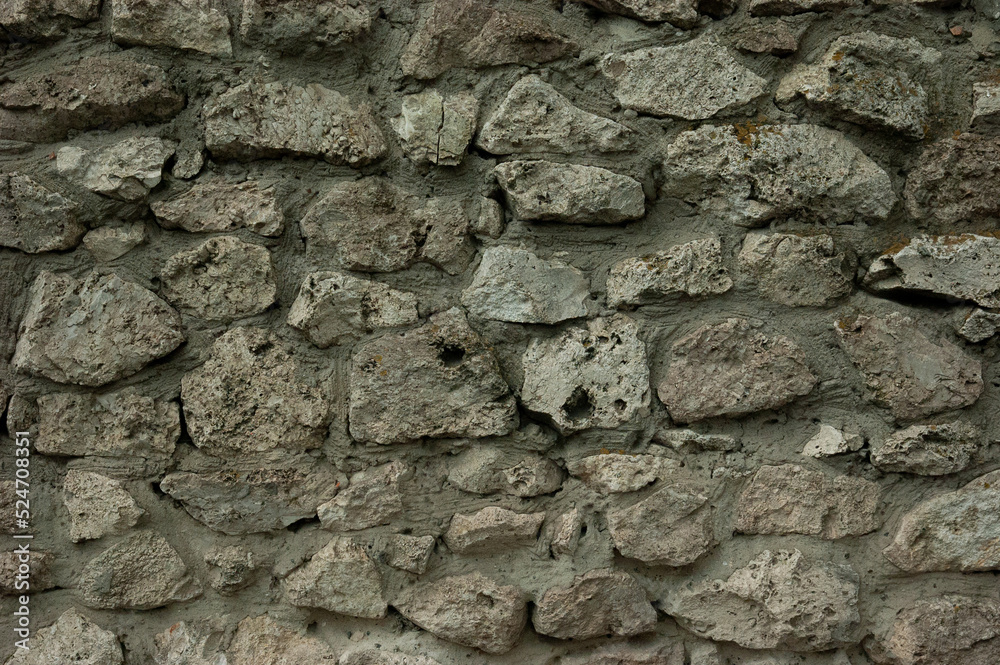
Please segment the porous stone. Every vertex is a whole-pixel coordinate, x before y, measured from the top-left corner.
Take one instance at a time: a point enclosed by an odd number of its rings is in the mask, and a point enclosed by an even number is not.
[[[79,181],[82,186],[96,193],[120,200],[132,202],[143,200],[161,181],[163,168],[168,158],[174,154],[176,144],[154,137],[133,137],[101,149],[92,151],[73,146],[66,146],[59,149],[56,158],[57,171],[64,177]]]
[[[751,0],[749,7],[750,14],[756,16],[780,16],[800,14],[810,12],[837,11],[861,5],[863,0]]]
[[[877,514],[881,494],[878,485],[868,480],[841,475],[831,477],[822,472],[810,470],[797,465],[786,464],[778,466],[762,466],[754,475],[739,497],[734,529],[744,534],[805,534],[830,539],[864,535],[878,528],[881,522]]]
[[[646,304],[671,296],[705,297],[725,293],[733,284],[723,261],[719,239],[713,237],[676,245],[665,251],[642,257],[629,258],[618,262],[611,269],[606,286],[608,306],[613,307]]]
[[[628,53],[607,55],[599,64],[601,72],[612,82],[616,99],[626,108],[658,117],[672,117],[690,120],[702,120],[710,118],[721,112],[735,110],[748,104],[765,93],[768,82],[734,59],[729,49],[710,39],[700,38],[674,46],[643,48]]]
[[[576,51],[575,45],[567,38],[549,29],[543,21],[523,13],[498,9],[474,0],[435,0],[423,17],[400,59],[403,74],[420,79],[432,79],[454,67],[479,68],[498,65],[541,63],[555,60]]]
[[[17,527],[16,508],[16,503],[19,497],[16,492],[17,488],[15,480],[0,480],[0,508],[3,512],[0,516],[0,528],[4,534],[12,534],[24,530]]]
[[[714,530],[714,511],[707,497],[683,484],[679,483],[667,486],[631,506],[611,509],[607,511],[607,522],[615,547],[623,556],[655,566],[684,566],[692,563],[708,553],[715,543]]]
[[[234,236],[221,236],[211,238],[193,249],[177,253],[168,259],[160,274],[164,297],[181,311],[203,319],[229,321],[261,313],[275,302],[277,289],[271,255],[267,248],[243,241]]]
[[[495,169],[497,180],[504,193],[508,205],[519,219],[533,221],[554,221],[573,224],[617,224],[642,217],[645,212],[645,199],[641,184],[632,178],[598,167],[540,161],[510,161],[498,165]]]
[[[688,429],[667,429],[657,431],[654,435],[654,442],[666,446],[683,453],[696,453],[708,451],[721,452],[729,452],[741,449],[741,444],[735,437],[728,435],[699,433]]]
[[[208,584],[221,595],[231,595],[253,583],[258,562],[252,551],[241,546],[216,546],[206,552],[204,559],[209,568]]]
[[[111,36],[116,43],[126,45],[161,46],[191,50],[222,57],[232,56],[232,48],[229,37],[230,25],[224,9],[215,8],[210,0],[111,0]]]
[[[915,219],[937,223],[950,231],[955,222],[969,221],[986,223],[1000,214],[1000,137],[990,137],[972,133],[962,133],[934,142],[925,148],[907,175],[903,196],[907,213]]]
[[[801,454],[819,459],[845,453],[857,451],[864,445],[864,439],[858,432],[842,431],[828,424],[821,424],[818,432],[808,440]]]
[[[190,621],[179,621],[165,631],[154,636],[154,642],[157,648],[152,662],[157,665],[226,665],[226,656],[219,651],[226,632],[222,623],[225,619]]]
[[[995,133],[1000,123],[1000,85],[992,82],[975,82],[973,86],[973,112],[970,125],[974,130],[989,133]]]
[[[1000,328],[1000,312],[989,311],[976,308],[961,320],[961,326],[956,326],[958,334],[967,340],[974,343],[982,342],[996,335]]]
[[[691,28],[695,26],[699,17],[697,12],[698,4],[695,0],[578,0],[606,12],[650,22],[668,22],[675,26],[683,28]]]
[[[73,542],[101,538],[106,535],[124,533],[137,523],[145,513],[125,488],[123,482],[93,472],[69,469],[64,480],[63,500],[70,517],[70,537]]]
[[[748,320],[732,318],[718,324],[705,325],[673,344],[671,360],[664,379],[658,386],[658,394],[675,422],[687,423],[720,416],[740,416],[764,410],[775,409],[811,392],[818,381],[807,365],[804,351],[790,338],[783,336],[767,336],[753,329]]]
[[[789,306],[828,306],[852,291],[856,264],[854,257],[837,250],[833,238],[828,235],[803,236],[783,233],[751,234],[746,236],[738,260],[741,272],[769,300]]]
[[[236,86],[207,102],[203,111],[206,146],[215,158],[246,160],[287,156],[298,157],[319,157],[333,164],[345,164],[357,167],[379,159],[386,153],[387,146],[384,135],[376,122],[370,104],[364,103],[356,104],[340,93],[315,83],[309,84],[304,87],[279,81],[267,82],[252,81]]]
[[[5,665],[48,665],[58,663],[72,663],[76,665],[125,665],[122,649],[114,632],[105,630],[72,607],[60,615],[58,619],[50,626],[39,630],[30,641],[30,648],[24,649],[16,648],[14,654],[6,661]]]
[[[683,466],[679,461],[664,456],[645,454],[603,453],[571,461],[566,466],[570,474],[582,480],[588,487],[602,494],[624,493],[637,491],[659,479],[668,477]]]
[[[772,19],[750,18],[737,25],[730,35],[730,42],[733,47],[742,52],[758,54],[767,54],[781,57],[792,54],[798,50],[800,40],[808,25],[805,21],[795,21],[784,19]],[[751,5],[756,4],[752,0]]]
[[[318,514],[323,528],[335,531],[346,531],[363,529],[386,524],[402,514],[403,508],[402,496],[400,492],[400,481],[413,473],[403,462],[394,461],[389,463],[362,470],[351,475],[349,485],[334,498],[318,507]]]
[[[304,663],[334,663],[337,657],[332,649],[322,640],[309,636],[278,623],[265,614],[255,617],[247,617],[239,623],[231,644],[227,650],[227,665],[290,665]]]
[[[716,126],[706,125],[695,130],[683,132],[667,148],[660,191],[662,196],[677,198],[696,206],[698,213],[746,227],[762,226],[770,221],[805,215],[810,221],[818,219],[835,224],[885,220],[896,200],[889,175],[839,132],[814,125],[765,125],[749,121],[741,124]]]
[[[552,523],[550,548],[554,557],[571,556],[578,548],[583,522],[582,515],[576,507],[558,516]]]
[[[36,142],[61,141],[70,131],[96,128],[115,129],[134,122],[153,122],[166,120],[177,114],[184,106],[184,98],[170,87],[163,69],[153,65],[140,63],[126,56],[86,57],[73,64],[53,69],[45,68],[37,73],[17,78],[0,86],[0,139]],[[85,96],[77,93],[81,90],[87,90]]]
[[[638,338],[638,325],[623,314],[590,320],[585,327],[572,327],[557,337],[546,339],[533,338],[523,356],[524,381],[521,390],[521,401],[526,409],[547,416],[560,431],[569,432],[595,427],[612,428],[628,422],[650,405],[649,374],[644,343]]]
[[[9,247],[32,254],[71,249],[78,245],[87,228],[78,220],[78,204],[27,176],[16,172],[0,175],[0,246]]]
[[[279,50],[283,52],[298,52],[310,45],[324,47],[335,46],[352,41],[370,28],[375,14],[375,8],[365,0],[330,0],[323,2],[315,2],[311,0],[285,0],[278,2],[270,0],[243,0],[240,33],[244,41],[259,48]]]
[[[925,47],[913,38],[899,39],[870,32],[862,32],[837,38],[817,63],[799,65],[781,80],[776,95],[777,105],[791,109],[795,100],[801,97],[809,107],[837,118],[875,129],[892,131],[912,139],[922,139],[929,128],[929,113],[928,88],[934,93],[940,75],[939,68],[943,56],[939,51]]]
[[[471,554],[494,553],[521,547],[529,546],[535,543],[541,525],[545,518],[545,513],[519,513],[495,506],[489,506],[473,514],[454,514],[443,540],[453,552],[460,554]]]
[[[165,200],[152,202],[150,207],[161,227],[199,233],[230,232],[244,228],[264,236],[275,237],[280,236],[284,229],[284,216],[277,202],[273,188],[251,180],[239,183],[232,183],[220,179],[197,182],[189,189],[181,194]]]
[[[260,453],[276,449],[301,450],[319,447],[325,438],[329,416],[329,406],[323,392],[299,379],[299,364],[272,332],[258,328],[235,328],[225,333],[214,342],[208,362],[184,375],[181,384],[181,397],[187,429],[195,445],[210,454],[222,455]]]
[[[445,96],[433,88],[420,93],[405,96],[402,101],[401,114],[392,120],[392,127],[402,141],[404,151],[410,160],[419,164],[436,164],[444,166],[454,166],[460,164],[475,131],[478,112],[478,102],[472,94],[465,91]]]
[[[425,437],[476,437],[507,434],[516,428],[517,420],[515,400],[500,373],[496,359],[484,340],[470,328],[462,311],[455,308],[431,317],[430,322],[422,327],[402,333],[392,333],[358,346],[352,361],[349,422],[351,435],[357,440],[382,444],[405,442]]]
[[[28,41],[45,41],[54,40],[65,35],[70,28],[98,19],[100,4],[100,0],[9,0],[0,7],[0,32],[11,42]]]
[[[501,246],[486,248],[471,284],[462,294],[462,303],[472,315],[481,318],[520,323],[538,323],[553,324],[564,320],[586,316],[587,312],[586,301],[589,295],[589,282],[582,271],[561,261],[542,259],[529,251]]]
[[[343,653],[336,665],[442,665],[437,661],[429,657],[400,653],[396,653],[371,649],[354,650]]]
[[[523,458],[515,465],[502,469],[505,493],[525,498],[529,498],[555,492],[562,486],[562,473],[560,467],[551,460],[538,456],[530,455]]]
[[[302,331],[313,344],[320,348],[351,343],[376,330],[413,325],[419,321],[416,295],[389,287],[377,281],[364,279],[342,272],[325,271],[307,274],[290,309],[287,319],[289,325]]]
[[[982,432],[976,427],[964,421],[956,421],[939,425],[914,425],[889,435],[881,444],[873,448],[870,454],[871,464],[884,471],[910,473],[931,476],[944,475],[964,470],[977,461],[984,443]]]
[[[83,238],[83,245],[91,254],[97,262],[104,263],[112,261],[123,256],[146,240],[146,230],[144,224],[138,223],[127,226],[121,227],[102,226],[88,232]]]
[[[512,86],[503,101],[484,123],[476,139],[476,145],[483,150],[496,155],[519,154],[542,154],[551,153],[568,154],[621,152],[629,147],[630,130],[621,124],[578,108],[555,88],[535,75],[527,75]]]
[[[381,575],[363,546],[343,537],[335,537],[305,564],[291,573],[285,580],[285,596],[291,604],[301,607],[317,607],[345,615],[372,619],[384,617],[387,611],[387,604],[383,597]]]
[[[517,644],[527,620],[526,600],[521,590],[514,586],[502,585],[478,572],[474,572],[466,575],[447,577],[437,581],[420,585],[402,593],[393,606],[406,618],[439,638],[494,654],[507,653]]]
[[[914,320],[898,312],[880,318],[864,315],[839,319],[835,326],[841,346],[864,376],[869,398],[876,405],[890,409],[897,420],[914,420],[945,411],[962,408],[975,403],[983,389],[981,361],[966,354],[944,338],[935,343],[922,333]]]
[[[449,466],[448,481],[463,491],[487,495],[500,492],[524,498],[528,498],[551,493],[559,489],[562,483],[562,474],[559,466],[551,460],[536,454],[508,454],[491,445],[473,445],[456,456]]]
[[[42,550],[31,550],[27,562],[21,560],[26,556],[16,550],[0,553],[0,595],[7,596],[21,596],[26,590],[34,594],[53,588],[55,583],[52,578],[52,567],[56,558],[53,553]],[[22,588],[26,579],[29,585],[28,589]]]
[[[388,537],[383,553],[383,559],[387,566],[419,575],[425,573],[437,539],[433,536],[415,536],[399,534],[393,534]]]
[[[575,577],[571,585],[563,587],[549,587],[537,602],[532,617],[534,628],[539,634],[562,639],[587,639],[609,635],[618,636],[632,636],[651,631],[655,628],[657,618],[656,611],[647,599],[645,591],[633,577],[623,571],[611,569],[596,569]]]
[[[902,570],[912,573],[943,571],[975,572],[1000,569],[1000,550],[996,545],[1000,540],[1000,528],[995,517],[1000,508],[1000,472],[995,471],[979,477],[957,490],[939,495],[921,502],[903,516],[892,542],[883,552],[887,559]]]
[[[163,537],[152,531],[141,531],[110,547],[86,564],[80,576],[77,589],[83,604],[96,609],[146,610],[189,600],[201,594],[201,584],[189,572],[183,560]]]
[[[100,386],[136,373],[151,361],[167,355],[184,341],[180,318],[177,312],[147,289],[123,280],[114,274],[104,275],[93,272],[81,281],[69,275],[42,271],[34,282],[28,294],[29,304],[19,328],[16,350],[11,363],[15,369],[59,382],[90,386]]]
[[[663,607],[687,631],[712,640],[732,642],[749,649],[785,649],[802,652],[826,651],[833,648],[854,646],[859,640],[860,615],[857,609],[859,578],[850,566],[806,559],[799,550],[773,552],[767,549],[741,569],[737,569],[727,580],[704,581],[689,588],[682,587],[670,596]]]

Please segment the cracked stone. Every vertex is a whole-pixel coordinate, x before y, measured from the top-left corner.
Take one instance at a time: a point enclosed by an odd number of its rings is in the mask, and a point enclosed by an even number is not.
[[[299,607],[316,607],[348,616],[374,619],[385,617],[388,605],[383,597],[381,576],[375,564],[368,556],[363,546],[353,542],[349,538],[335,537],[305,564],[291,573],[284,582],[285,596],[290,603]]]
[[[404,152],[410,160],[418,164],[436,164],[446,166],[454,166],[461,163],[475,131],[478,112],[478,102],[472,94],[464,91],[452,95],[444,96],[434,88],[423,92],[405,96],[402,102],[401,114],[392,120],[392,127],[402,141]]]
[[[444,536],[444,541],[452,551],[458,554],[472,554],[495,553],[533,545],[536,541],[538,533],[545,518],[545,512],[523,514],[495,506],[489,506],[473,514],[455,514]]]
[[[903,196],[907,213],[916,220],[934,222],[951,231],[955,222],[970,221],[986,224],[1000,213],[1000,137],[983,136],[972,133],[963,133],[932,143],[926,147],[907,175]]]
[[[692,297],[706,297],[727,292],[733,284],[723,261],[719,239],[712,237],[676,245],[667,250],[650,255],[625,259],[612,266],[606,285],[608,307],[648,304],[659,301],[669,296],[686,295]]]
[[[326,47],[347,43],[369,30],[376,12],[370,4],[363,0],[333,0],[317,2],[313,0],[296,0],[277,2],[266,0],[242,0],[242,17],[240,23],[240,33],[243,40],[261,49],[288,52],[299,52],[307,45]]]
[[[31,254],[72,249],[77,246],[86,232],[86,227],[78,219],[78,204],[26,175],[13,172],[0,175],[0,246],[18,249]]]
[[[98,150],[87,150],[74,146],[66,146],[59,149],[56,159],[56,167],[61,176],[79,181],[82,186],[96,193],[127,202],[143,201],[150,191],[161,182],[163,168],[167,160],[174,154],[176,144],[153,137],[133,137]]]
[[[90,539],[98,539],[104,536],[124,533],[134,526],[145,513],[138,505],[126,489],[123,482],[93,472],[70,469],[66,474],[64,482],[63,500],[71,519],[70,537],[73,542],[79,542]]]
[[[240,183],[230,183],[220,179],[196,182],[191,188],[181,194],[162,201],[151,202],[150,207],[160,226],[166,229],[179,229],[196,233],[230,232],[245,228],[264,236],[277,237],[284,232],[284,217],[275,197],[274,189],[252,180]]]
[[[110,630],[105,630],[72,607],[60,615],[58,619],[50,626],[39,630],[32,641],[30,649],[15,649],[15,653],[6,661],[5,665],[48,665],[56,663],[72,663],[76,665],[125,665],[121,646],[114,632]]]
[[[665,487],[631,506],[611,509],[607,512],[608,526],[616,549],[625,557],[638,560],[653,566],[684,566],[692,563],[708,553],[715,544],[714,529],[714,511],[707,497],[681,484]]]
[[[956,421],[939,425],[914,425],[891,434],[878,446],[873,448],[870,454],[870,462],[882,471],[909,473],[930,476],[944,475],[964,470],[978,461],[985,443],[982,433],[978,428],[964,421]]]
[[[347,531],[365,529],[370,527],[383,525],[400,516],[403,511],[403,503],[400,491],[400,481],[411,476],[413,471],[401,462],[395,461],[363,470],[351,475],[348,487],[340,492],[336,497],[318,507],[318,515],[323,528],[335,531]]]
[[[852,293],[856,262],[853,256],[837,250],[833,238],[828,235],[803,236],[781,233],[746,235],[738,260],[740,270],[768,300],[789,306],[829,306],[842,297]]]
[[[681,463],[676,460],[658,455],[611,453],[603,453],[568,462],[567,468],[570,474],[582,480],[588,487],[602,494],[634,492],[660,479],[668,477],[682,467]]]
[[[610,569],[596,569],[575,577],[571,585],[563,587],[549,587],[537,602],[532,618],[534,628],[539,634],[562,639],[587,639],[609,635],[626,637],[654,631],[657,621],[657,612],[647,599],[645,591],[633,577],[623,571]]]
[[[233,54],[229,36],[231,24],[224,11],[213,7],[211,0],[111,0],[111,37],[116,43],[126,45],[161,46],[198,51],[209,55],[229,57]]]

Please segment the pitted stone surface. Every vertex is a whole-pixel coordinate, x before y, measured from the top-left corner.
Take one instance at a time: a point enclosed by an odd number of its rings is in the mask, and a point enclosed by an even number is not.
[[[125,45],[161,46],[198,51],[211,55],[223,57],[233,55],[230,40],[230,24],[225,12],[213,6],[212,0],[112,0],[111,37],[117,43]]]
[[[88,232],[83,239],[83,245],[98,263],[107,263],[123,256],[136,247],[144,243],[147,238],[145,224],[137,223],[123,227],[100,227]]]
[[[293,665],[312,662],[321,663],[334,662],[336,658],[335,651],[323,641],[314,637],[306,636],[299,631],[278,623],[265,613],[256,617],[247,617],[239,623],[231,644],[227,650],[227,665]]]
[[[444,541],[452,551],[461,554],[478,554],[495,552],[532,545],[535,541],[546,513],[523,514],[491,505],[473,514],[458,514],[454,515],[444,536]]]
[[[100,4],[99,0],[18,0],[4,4],[0,11],[0,24],[4,33],[14,41],[45,41],[54,40],[65,35],[70,28],[95,20],[99,17]]]
[[[99,539],[106,535],[124,533],[133,526],[145,514],[125,488],[124,483],[89,471],[79,471],[70,469],[64,478],[63,500],[71,518],[70,537],[74,543],[89,539]]]
[[[137,137],[128,139],[99,150],[90,151],[74,146],[68,146],[58,149],[56,167],[60,174],[94,192],[116,199],[132,202],[144,200],[150,190],[161,182],[163,168],[168,158],[175,152],[175,144],[153,137]]]
[[[277,2],[266,0],[242,0],[242,11],[240,23],[240,36],[245,41],[260,48],[272,48],[285,52],[296,52],[304,50],[311,46],[334,46],[360,38],[371,26],[376,9],[366,0],[329,0],[321,3],[310,0],[285,0]]]
[[[870,454],[871,464],[884,471],[910,473],[933,476],[955,473],[969,467],[980,457],[985,444],[982,433],[978,428],[965,421],[956,421],[939,425],[914,425],[887,436],[880,445],[874,446]]]
[[[78,204],[60,193],[52,190],[28,176],[14,172],[0,176],[0,245],[32,253],[67,250],[78,245],[87,228],[78,219]]]
[[[367,618],[381,618],[387,613],[387,604],[383,597],[381,576],[375,564],[368,556],[363,546],[343,537],[335,537],[305,564],[291,573],[285,581],[285,596],[291,604],[301,607],[316,607],[348,616]]]
[[[581,479],[588,487],[602,494],[625,493],[637,491],[659,479],[667,478],[682,467],[681,463],[673,459],[656,455],[642,454],[633,455],[607,452],[568,462],[567,469],[570,474]]]
[[[383,560],[387,565],[397,569],[420,575],[426,571],[436,543],[436,538],[432,536],[414,536],[402,534],[396,534],[389,537],[383,552]]]
[[[349,485],[334,498],[318,507],[318,516],[323,527],[335,531],[350,531],[383,525],[400,516],[403,511],[403,503],[400,491],[400,481],[413,473],[401,462],[390,463],[366,469],[351,475]]]
[[[337,662],[337,665],[441,665],[438,661],[428,657],[399,653],[393,653],[371,649],[369,650],[356,650],[345,652]]]
[[[930,144],[915,161],[907,177],[903,195],[907,213],[914,218],[938,224],[950,232],[955,222],[970,221],[981,223],[993,218],[1000,212],[1000,167],[997,160],[1000,155],[1000,137],[988,136],[972,133],[962,133]]]
[[[562,485],[562,471],[555,462],[536,454],[516,454],[506,453],[491,445],[475,445],[468,448],[455,457],[449,468],[448,481],[462,491],[486,495],[501,493],[527,498],[555,492]]]
[[[665,21],[682,28],[693,28],[698,18],[698,3],[691,0],[578,0],[610,13],[616,14],[651,22],[661,22]]]
[[[832,237],[828,235],[802,236],[791,234],[776,233],[772,234],[751,234],[746,236],[738,261],[740,269],[767,299],[789,306],[828,306],[852,292],[856,262],[854,258],[838,250]]]
[[[684,566],[694,562],[707,553],[715,543],[714,530],[714,511],[707,497],[681,484],[667,486],[631,506],[609,510],[607,516],[608,525],[615,547],[623,556],[655,566]]]
[[[576,577],[570,586],[548,588],[537,602],[532,617],[533,627],[540,634],[561,639],[586,639],[608,635],[621,636],[632,636],[651,631],[655,628],[657,617],[655,610],[647,598],[644,590],[633,577],[622,571],[610,569],[596,569]]]
[[[70,608],[61,614],[52,625],[39,631],[30,642],[30,649],[15,649],[15,653],[6,661],[5,665],[48,665],[56,663],[72,663],[76,665],[125,665],[121,646],[114,632],[102,628],[74,608]]]
[[[686,295],[692,297],[705,297],[725,293],[734,285],[724,263],[718,238],[707,238],[674,246],[667,250],[642,257],[629,258],[619,262],[612,267],[606,286],[608,305],[612,307],[646,304],[671,296]]]
[[[431,89],[420,93],[406,96],[402,102],[401,114],[392,120],[393,129],[402,141],[407,156],[416,163],[455,166],[462,162],[467,148],[475,132],[478,112],[478,101],[471,93],[462,92],[444,97],[438,90]]]
[[[244,227],[264,236],[280,236],[284,229],[284,217],[271,187],[263,187],[257,182],[252,180],[240,183],[229,183],[221,179],[197,182],[188,190],[179,195],[165,200],[152,202],[150,206],[161,227],[169,229],[180,229],[191,232],[231,232]]]

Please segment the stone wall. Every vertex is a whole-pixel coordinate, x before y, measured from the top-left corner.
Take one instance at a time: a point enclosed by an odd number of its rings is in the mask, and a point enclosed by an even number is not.
[[[1000,661],[1000,469],[996,332],[1000,329],[1000,6],[914,0],[427,0],[0,0],[0,279],[0,409],[5,409],[0,510],[4,533],[32,533],[31,651],[15,649],[16,540],[5,536],[0,659],[15,665],[468,665],[990,665]],[[29,432],[31,524],[15,523],[17,432]]]

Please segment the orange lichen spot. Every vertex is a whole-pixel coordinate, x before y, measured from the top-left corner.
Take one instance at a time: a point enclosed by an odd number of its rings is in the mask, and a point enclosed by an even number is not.
[[[779,126],[765,124],[767,119],[763,116],[759,116],[757,120],[751,120],[741,123],[733,123],[733,130],[738,142],[747,147],[754,148],[759,147],[762,136],[770,134],[782,134],[781,130]]]
[[[846,54],[842,51],[836,51],[832,56],[832,60],[836,62],[839,62],[843,60]]]

